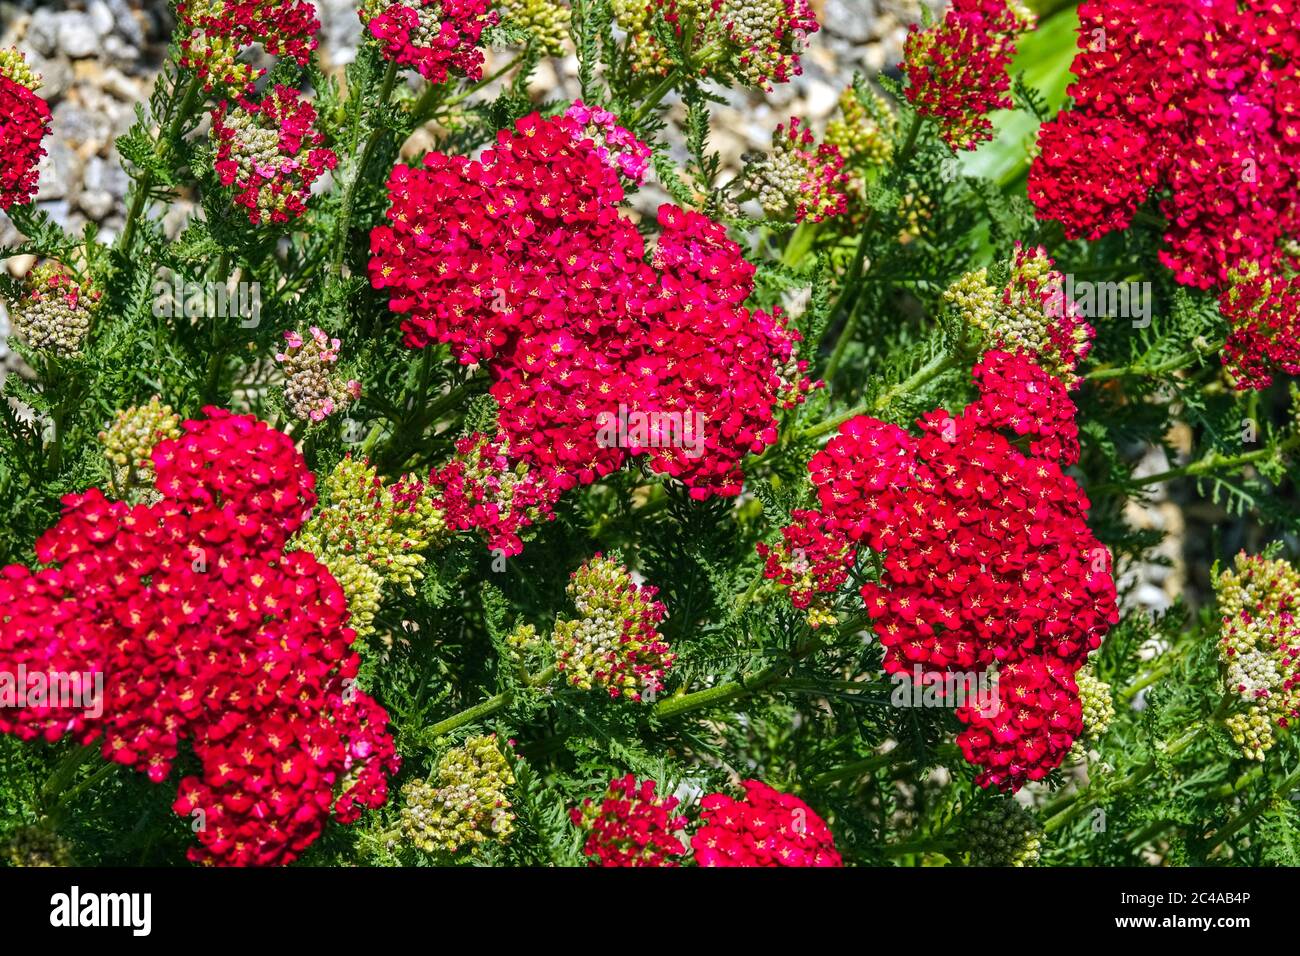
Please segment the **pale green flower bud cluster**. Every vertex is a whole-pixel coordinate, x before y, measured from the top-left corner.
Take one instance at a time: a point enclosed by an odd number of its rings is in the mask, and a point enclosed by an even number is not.
[[[1110,684],[1099,679],[1093,674],[1090,667],[1084,667],[1075,674],[1078,687],[1085,735],[1092,740],[1098,739],[1106,733],[1115,717],[1115,711]]]
[[[525,661],[539,652],[543,646],[543,641],[538,634],[536,627],[530,624],[522,624],[515,627],[506,638],[506,644],[520,661]]]
[[[872,90],[871,95],[875,109],[874,113],[863,104],[854,88],[849,86],[839,96],[841,117],[831,120],[826,129],[825,142],[837,147],[845,157],[848,166],[869,168],[886,165],[892,156],[892,138],[898,123],[885,100]],[[883,118],[884,126],[876,117]]]
[[[38,91],[43,84],[40,75],[33,71],[27,63],[24,54],[16,48],[0,48],[0,74],[18,85],[24,87],[33,92]]]
[[[73,866],[72,854],[68,843],[47,827],[39,825],[23,826],[11,834],[0,850],[0,860],[13,867],[40,867],[45,868]]]
[[[403,789],[404,805],[401,811],[401,826],[404,836],[417,848],[430,853],[442,851],[453,853],[466,846],[471,848],[490,840],[505,841],[513,831],[515,817],[506,793],[516,782],[508,762],[498,746],[495,735],[471,738],[462,746],[449,751],[441,758],[434,776],[428,780],[409,783]]]
[[[1219,573],[1214,585],[1222,620],[1219,649],[1221,662],[1226,666],[1226,688],[1245,703],[1245,710],[1227,717],[1225,724],[1234,741],[1248,759],[1262,760],[1275,743],[1274,726],[1287,726],[1300,706],[1300,687],[1297,678],[1297,654],[1300,650],[1300,629],[1294,616],[1300,596],[1300,574],[1285,561],[1239,553],[1232,568]]]
[[[624,696],[639,701],[643,693],[656,693],[663,688],[662,678],[676,658],[656,629],[666,613],[663,603],[653,600],[657,588],[636,585],[625,567],[598,554],[575,572],[568,589],[579,616],[573,620],[558,619],[552,637],[559,671],[566,675],[570,685],[583,689],[605,688],[613,698]]]
[[[112,471],[113,488],[122,494],[130,489],[151,486],[155,475],[151,454],[155,446],[165,439],[181,437],[180,416],[168,405],[162,404],[159,397],[155,395],[147,403],[117,412],[114,421],[97,436]]]
[[[391,586],[413,595],[415,582],[421,579],[425,552],[445,539],[448,532],[443,517],[419,480],[410,475],[392,484],[385,484],[368,462],[346,456],[323,482],[322,499],[325,503],[300,530],[295,545],[316,555],[327,565],[347,596],[352,616],[351,624],[360,634],[369,633],[385,590]]]
[[[1042,367],[1072,389],[1079,381],[1076,368],[1090,348],[1093,328],[1080,319],[1075,305],[1064,298],[1064,275],[1054,269],[1054,262],[1041,247],[1017,248],[1010,263],[1010,278],[1002,289],[989,285],[988,268],[962,274],[944,293],[944,299],[967,326],[979,334],[985,347],[1032,354]]]
[[[630,65],[633,72],[654,76],[666,75],[673,67],[680,65],[655,34],[652,19],[664,16],[661,12],[674,14],[681,29],[692,29],[697,37],[702,37],[711,24],[711,8],[706,0],[682,0],[676,3],[668,0],[611,0],[615,23],[627,34],[627,52]]]
[[[1044,832],[1034,815],[1010,797],[992,802],[973,813],[966,828],[970,850],[970,866],[1027,867],[1038,865]]]
[[[564,54],[565,42],[569,34],[570,11],[567,6],[553,0],[503,0],[501,6],[507,18],[533,34],[538,49],[546,56],[560,56]]]
[[[11,325],[15,334],[31,348],[65,358],[78,356],[90,329],[99,295],[95,291],[84,292],[62,267],[54,263],[46,263],[35,268],[24,281],[23,294],[10,308]]]

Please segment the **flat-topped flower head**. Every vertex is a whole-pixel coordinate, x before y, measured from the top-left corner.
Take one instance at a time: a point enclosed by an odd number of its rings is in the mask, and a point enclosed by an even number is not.
[[[511,456],[509,441],[503,435],[492,438],[480,432],[457,440],[453,457],[444,465],[431,471],[428,482],[433,501],[447,527],[454,531],[475,531],[484,538],[488,548],[507,557],[521,553],[523,546],[521,531],[554,517],[553,507],[561,491],[553,474],[544,468],[536,468]]]
[[[563,55],[568,44],[571,13],[569,6],[559,0],[502,0],[501,8],[507,21],[521,27],[530,33],[538,50],[547,56],[556,57]]]
[[[162,403],[159,396],[155,395],[146,403],[119,411],[105,430],[99,433],[98,440],[103,447],[105,456],[113,470],[113,489],[124,495],[129,489],[145,487],[153,483],[154,471],[151,455],[154,448],[163,440],[179,438],[181,417],[169,406]]]
[[[965,832],[969,842],[970,862],[971,866],[998,867],[1021,867],[1036,866],[1039,861],[1044,832],[1033,813],[1022,806],[1013,798],[1006,797],[991,802],[970,813],[966,820]]]
[[[838,101],[840,116],[828,122],[824,141],[839,149],[849,168],[867,169],[882,166],[889,162],[893,151],[892,137],[897,127],[897,119],[888,103],[877,93],[870,91],[871,109],[862,101],[853,85],[842,90]]]
[[[586,834],[583,850],[591,866],[614,867],[678,867],[687,849],[678,833],[686,827],[686,818],[673,813],[679,801],[673,796],[655,796],[656,782],[652,780],[639,781],[632,773],[611,780],[606,793],[598,800],[586,799],[581,806],[570,809],[571,821]]]
[[[864,415],[848,421],[808,465],[820,508],[796,512],[779,548],[766,548],[767,575],[791,588],[795,606],[820,609],[838,592],[858,551],[866,546],[881,556],[880,579],[863,585],[860,593],[883,649],[887,673],[969,671],[998,667],[1001,706],[991,713],[958,706],[957,718],[968,725],[957,740],[968,760],[981,766],[980,785],[1010,789],[1043,777],[1062,762],[1083,726],[1074,674],[1119,616],[1109,554],[1087,528],[1087,498],[1061,467],[1078,460],[1077,424],[1064,385],[1024,354],[990,351],[973,371],[980,397],[955,415],[938,408],[919,419],[920,436]]]
[[[348,455],[337,464],[322,484],[322,506],[317,508],[297,536],[294,543],[326,563],[348,598],[352,626],[362,637],[373,631],[373,619],[387,591],[397,590],[410,595],[421,578],[426,552],[447,538],[446,524],[425,484],[410,474],[390,484],[379,477],[373,465]]]
[[[444,83],[451,75],[476,80],[481,79],[484,60],[483,51],[477,46],[483,30],[499,21],[498,14],[490,9],[492,0],[403,0],[386,3],[382,0],[366,0],[359,13],[369,32],[380,41],[383,56],[399,65],[412,67],[433,84]]]
[[[41,86],[40,78],[28,65],[23,54],[14,48],[0,48],[0,210],[9,210],[13,205],[25,205],[36,195],[38,176],[38,165],[45,152],[42,142],[50,130],[51,112],[45,101],[35,93]]]
[[[211,137],[216,147],[215,170],[223,186],[234,188],[236,203],[245,207],[252,225],[287,222],[304,214],[313,183],[326,171],[337,167],[337,154],[324,146],[324,137],[315,127],[317,112],[297,91],[278,84],[258,102],[240,97],[233,103],[223,101],[213,113]]]
[[[836,147],[825,143],[817,144],[811,131],[795,116],[787,124],[779,124],[773,135],[771,152],[746,165],[743,182],[746,190],[756,196],[765,213],[772,219],[798,222],[807,221],[816,222],[846,211],[848,178],[844,170],[844,154]]]
[[[779,312],[748,308],[756,271],[721,224],[697,212],[661,205],[658,240],[651,250],[636,222],[618,207],[625,197],[619,173],[588,136],[575,136],[576,119],[533,115],[522,118],[477,159],[430,152],[419,169],[398,165],[390,176],[388,222],[371,232],[370,283],[386,293],[412,347],[446,341],[459,362],[485,364],[510,456],[561,492],[603,478],[635,456],[686,485],[694,498],[738,494],[742,478],[739,461],[777,440],[776,411],[802,399],[811,386],[795,353],[799,334],[787,328]],[[609,423],[631,411],[654,414],[662,426],[653,442],[611,439]]]
[[[571,685],[583,689],[604,688],[612,698],[624,697],[638,702],[644,693],[655,694],[663,689],[663,677],[676,658],[657,628],[667,612],[664,604],[653,599],[658,591],[653,587],[635,584],[626,568],[598,554],[574,572],[568,591],[579,617],[557,621],[552,636],[559,671]]]
[[[170,775],[184,740],[193,752],[195,773],[181,779],[173,807],[197,835],[188,858],[202,864],[275,865],[291,862],[314,842],[331,816],[346,824],[387,798],[387,779],[400,767],[383,709],[354,685],[359,666],[344,595],[327,568],[308,553],[288,546],[315,501],[314,478],[289,437],[252,418],[209,407],[204,418],[184,422],[182,435],[159,442],[152,450],[156,499],[151,505],[108,500],[97,488],[64,497],[64,515],[35,544],[42,571],[11,564],[0,572],[0,669],[103,674],[101,708],[54,706],[0,709],[0,731],[53,743],[67,736],[159,784]]]
[[[574,136],[580,140],[590,141],[601,159],[631,185],[641,186],[650,161],[651,151],[649,146],[635,137],[629,130],[619,125],[614,114],[607,110],[586,105],[582,100],[575,100],[563,115],[575,124]]]
[[[13,330],[19,339],[31,348],[65,358],[78,356],[90,329],[101,294],[88,283],[83,286],[59,263],[47,262],[36,267],[23,281],[21,298],[11,304],[10,317]]]
[[[1004,0],[954,0],[941,21],[926,29],[913,24],[904,46],[904,70],[908,79],[906,96],[920,115],[937,120],[941,138],[953,151],[972,150],[992,138],[992,124],[987,115],[995,110],[1009,108],[1014,104],[1007,93],[1011,83],[1006,69],[1015,54],[1018,36],[1034,27],[1035,17],[1017,3]]]
[[[1160,259],[1179,283],[1205,289],[1222,285],[1240,263],[1257,262],[1270,271],[1286,259],[1285,242],[1300,236],[1300,46],[1295,25],[1300,16],[1297,0],[1242,4],[1233,0],[1090,0],[1079,5],[1079,48],[1071,68],[1077,80],[1067,89],[1073,105],[1039,128],[1038,152],[1028,176],[1028,194],[1040,218],[1061,221],[1067,238],[1094,238],[1129,226],[1142,203],[1154,195],[1167,222]]]
[[[691,839],[696,861],[701,867],[840,867],[843,861],[835,848],[834,836],[822,818],[798,797],[777,791],[761,781],[748,780],[743,783],[746,795],[739,800],[723,793],[710,794],[701,801],[701,825]]]

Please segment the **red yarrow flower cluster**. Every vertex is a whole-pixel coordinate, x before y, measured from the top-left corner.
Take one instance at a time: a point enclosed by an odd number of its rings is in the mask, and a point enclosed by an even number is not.
[[[179,0],[177,8],[182,66],[195,69],[208,91],[220,86],[232,94],[247,93],[265,72],[239,60],[239,54],[255,44],[260,44],[270,54],[291,59],[305,67],[316,47],[319,24],[313,4],[307,0]]]
[[[1229,332],[1223,351],[1223,363],[1234,378],[1236,389],[1263,389],[1272,383],[1275,372],[1280,371],[1288,375],[1300,375],[1300,274],[1287,279],[1271,273],[1253,261],[1230,273],[1230,286],[1220,295],[1220,311],[1229,323]]]
[[[325,170],[337,167],[337,154],[323,146],[324,136],[314,128],[318,116],[312,104],[300,98],[299,92],[279,84],[259,102],[239,97],[233,106],[224,100],[213,113],[211,137],[216,145],[215,170],[222,184],[235,189],[235,201],[247,209],[250,222],[255,226],[265,222],[284,223],[303,214],[314,183]]]
[[[1078,458],[1077,431],[1065,387],[1025,355],[990,351],[973,371],[981,396],[955,417],[939,408],[919,419],[920,437],[864,415],[849,421],[808,466],[821,509],[795,514],[795,523],[809,530],[785,535],[785,541],[810,549],[804,562],[829,569],[823,578],[803,577],[795,599],[808,603],[837,589],[863,544],[882,555],[882,578],[861,588],[862,597],[885,652],[884,667],[889,674],[998,668],[1001,706],[991,715],[960,707],[956,715],[969,726],[957,739],[969,761],[981,766],[980,785],[1013,790],[1059,766],[1082,727],[1073,675],[1118,616],[1109,554],[1086,527],[1088,500],[1062,468]],[[791,553],[773,548],[767,550],[767,577],[790,581]]]
[[[45,154],[42,142],[50,130],[50,110],[46,102],[36,94],[40,81],[27,67],[22,54],[15,50],[0,50],[0,211],[28,203],[37,191],[39,161]]]
[[[1006,70],[1015,53],[1017,36],[1035,26],[1032,13],[1004,0],[954,0],[941,22],[925,30],[913,24],[905,42],[903,67],[909,82],[905,94],[920,115],[938,120],[941,138],[953,150],[973,150],[982,142],[992,139],[992,125],[987,115],[994,110],[1010,108],[1014,102],[1006,95],[1011,83]]]
[[[679,801],[673,796],[661,797],[655,795],[656,784],[654,780],[639,781],[632,773],[611,780],[605,795],[597,801],[586,799],[582,806],[570,809],[571,821],[587,833],[583,850],[592,866],[613,867],[676,867],[687,848],[677,833],[685,828],[686,818],[673,813]]]
[[[451,74],[477,81],[482,75],[484,53],[477,45],[484,29],[499,22],[498,13],[490,11],[491,0],[404,0],[396,3],[369,3],[359,11],[371,34],[380,41],[383,56],[400,65],[413,67],[426,79],[435,84],[444,83]]]
[[[553,507],[561,491],[553,473],[544,468],[534,469],[525,462],[510,459],[508,440],[502,436],[492,439],[479,432],[456,441],[454,456],[444,465],[431,471],[428,483],[432,499],[447,527],[457,531],[477,530],[490,549],[508,557],[521,553],[523,546],[520,532],[532,525],[554,518]]]
[[[743,783],[745,798],[737,800],[723,793],[708,794],[702,801],[702,824],[690,839],[697,864],[709,867],[840,867],[842,862],[829,827],[805,802],[792,795],[779,792],[761,781],[748,780]]]
[[[199,844],[187,853],[195,863],[262,866],[290,862],[317,838],[331,814],[345,823],[386,800],[387,780],[399,767],[384,710],[353,686],[358,667],[344,594],[327,569],[308,553],[284,550],[315,501],[313,477],[290,438],[253,418],[210,408],[205,419],[186,421],[184,436],[159,442],[152,455],[160,501],[149,505],[108,500],[98,488],[65,497],[63,517],[35,545],[42,571],[11,564],[0,572],[0,669],[104,675],[101,709],[61,704],[0,711],[0,731],[52,742],[69,736],[83,745],[99,741],[104,758],[138,770],[157,783],[169,776],[182,739],[188,740],[203,770],[181,781],[174,810],[189,818]]]
[[[1039,129],[1040,152],[1029,173],[1028,193],[1041,218],[1061,221],[1069,238],[1094,238],[1129,225],[1139,206],[1156,190],[1164,194],[1159,206],[1168,222],[1160,258],[1180,283],[1206,289],[1221,284],[1240,261],[1257,261],[1270,268],[1282,257],[1279,241],[1297,236],[1300,210],[1300,33],[1294,28],[1300,14],[1298,0],[1242,5],[1232,0],[1091,0],[1080,5],[1080,41],[1072,69],[1077,79],[1068,89],[1075,105]]]
[[[524,117],[477,160],[431,152],[420,169],[397,165],[389,180],[389,223],[371,232],[371,285],[388,292],[390,308],[402,315],[408,346],[447,342],[461,362],[487,364],[509,454],[554,479],[561,490],[589,483],[620,468],[630,455],[644,454],[651,469],[683,480],[694,498],[737,494],[741,487],[740,459],[776,441],[775,409],[796,403],[810,386],[793,354],[798,335],[785,328],[779,316],[744,307],[754,287],[754,270],[718,222],[667,204],[659,209],[660,236],[649,262],[638,226],[617,209],[624,193],[617,174],[571,118]],[[655,447],[625,447],[605,439],[606,425],[628,410],[679,416],[703,424],[697,446],[657,442]]]

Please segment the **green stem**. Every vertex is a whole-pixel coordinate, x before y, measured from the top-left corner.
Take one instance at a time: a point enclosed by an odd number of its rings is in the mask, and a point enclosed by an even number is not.
[[[368,134],[344,195],[330,271],[335,275],[342,276],[343,262],[349,238],[356,198],[365,168],[385,127],[379,123],[375,123]],[[388,103],[397,77],[398,67],[395,62],[390,62],[384,76],[380,92],[380,100],[374,111],[382,112]],[[359,109],[365,108],[365,98],[359,97]]]
[[[1164,361],[1148,366],[1139,362],[1129,366],[1109,367],[1100,367],[1092,370],[1083,377],[1087,380],[1096,381],[1131,376],[1153,376],[1187,367],[1209,354],[1218,351],[1222,343],[1204,350],[1196,350],[1178,355]]]
[[[838,337],[827,365],[822,376],[828,384],[832,382],[837,371],[840,366],[859,323],[862,312],[862,305],[863,299],[860,295],[855,301],[842,330]]]
[[[1276,455],[1282,455],[1300,447],[1300,435],[1295,435],[1283,442],[1275,448],[1264,448],[1234,456],[1223,456],[1214,452],[1194,462],[1156,474],[1132,479],[1122,484],[1108,483],[1095,486],[1091,490],[1095,492],[1111,491],[1162,483],[1184,477],[1195,477],[1216,471],[1234,471],[1246,465],[1265,460]]]
[[[426,736],[429,740],[433,740],[465,726],[486,718],[508,707],[514,699],[516,690],[511,689],[500,693],[437,723],[427,731]],[[557,673],[556,667],[552,665],[527,680],[524,686],[530,688],[542,686],[549,683]]]
[[[871,402],[858,405],[832,418],[824,421],[802,432],[799,437],[805,439],[815,438],[833,431],[845,422],[859,415],[886,410],[899,397],[906,392],[919,389],[948,370],[956,366],[956,357],[942,350],[920,369],[912,375],[888,389]]]
[[[1044,824],[1044,830],[1049,833],[1065,825],[1092,803],[1096,791],[1084,789],[1066,795],[1046,807],[1043,815],[1049,817]],[[1165,746],[1163,752],[1165,759],[1171,759],[1202,738],[1205,727],[1221,719],[1230,707],[1234,696],[1226,693],[1214,713],[1194,723],[1181,735]],[[1105,789],[1107,796],[1119,793],[1138,785],[1157,770],[1159,762],[1154,758]]]
[[[476,82],[439,105],[439,110],[459,104],[474,93],[500,78],[520,64],[523,59],[522,55],[511,60],[507,64],[486,77]]]
[[[653,713],[656,718],[663,719],[674,718],[698,709],[714,707],[774,686],[778,683],[790,665],[821,647],[820,637],[814,633],[810,638],[794,648],[788,660],[774,663],[755,672],[732,681],[691,693],[679,692],[655,705]],[[841,633],[857,630],[864,622],[859,618],[855,618],[840,626]]]
[[[1236,833],[1254,820],[1269,807],[1271,800],[1258,800],[1253,806],[1233,819],[1213,835],[1213,841],[1207,849],[1207,853],[1221,845]],[[1300,786],[1300,770],[1297,770],[1284,779],[1273,791],[1274,796],[1284,795]]]
[[[200,100],[202,92],[202,81],[196,73],[191,78],[182,99],[181,104],[155,149],[158,158],[165,158],[170,144],[184,132],[184,126]],[[153,169],[145,169],[135,184],[122,233],[118,241],[119,248],[129,253],[137,226],[147,204],[154,180]]]
[[[631,128],[636,127],[645,117],[663,98],[675,85],[679,77],[680,68],[671,69],[650,92],[648,96],[633,114],[627,125]]]

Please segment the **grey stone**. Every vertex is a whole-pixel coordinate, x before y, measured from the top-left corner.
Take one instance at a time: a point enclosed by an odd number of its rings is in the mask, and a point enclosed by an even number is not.
[[[105,36],[114,30],[116,26],[115,16],[107,3],[102,0],[92,0],[87,10],[87,15],[96,34],[101,37]]]
[[[872,27],[876,14],[874,0],[827,0],[822,19],[822,27],[829,33],[843,37],[855,43],[864,43],[872,39]]]
[[[820,81],[809,82],[805,98],[805,116],[816,119],[823,119],[829,116],[836,108],[839,94],[837,90],[827,83]]]
[[[66,142],[56,138],[52,138],[46,141],[46,155],[42,157],[39,167],[39,182],[37,200],[62,199],[79,187],[82,173],[82,163],[76,152]]]
[[[81,147],[85,144],[94,144],[96,148],[107,140],[111,131],[111,120],[101,112],[95,112],[65,101],[58,104],[53,111],[53,128],[56,136],[70,140]]]
[[[111,35],[104,39],[103,49],[106,56],[112,63],[123,66],[130,66],[140,60],[140,51],[133,45],[116,35]]]
[[[67,11],[60,15],[58,25],[58,44],[63,53],[74,59],[90,57],[96,54],[100,48],[103,35],[97,28],[90,15],[79,11]]]
[[[99,221],[107,217],[115,209],[116,201],[113,195],[103,190],[88,190],[77,196],[77,203],[80,208],[91,220]]]
[[[27,44],[35,51],[47,57],[55,55],[58,51],[59,18],[55,11],[45,8],[41,8],[36,10],[29,25],[25,39]]]
[[[129,77],[116,67],[111,67],[104,72],[101,83],[104,90],[117,99],[129,104],[134,104],[142,100],[141,90],[137,81]]]
[[[116,32],[125,40],[134,47],[141,47],[144,43],[144,37],[140,25],[126,0],[105,0],[105,4],[111,12]]]
[[[72,84],[74,77],[72,66],[69,60],[61,54],[48,58],[41,55],[33,50],[28,56],[29,67],[41,77],[42,85],[37,94],[48,102],[56,101],[65,94]]]
[[[109,161],[96,156],[89,159],[86,164],[83,176],[83,183],[86,190],[106,192],[118,198],[125,196],[130,182],[129,177],[121,165],[120,160],[114,151]]]
[[[55,199],[57,200],[40,201],[36,203],[37,208],[43,211],[57,224],[66,229],[75,229],[71,205],[66,199]]]

